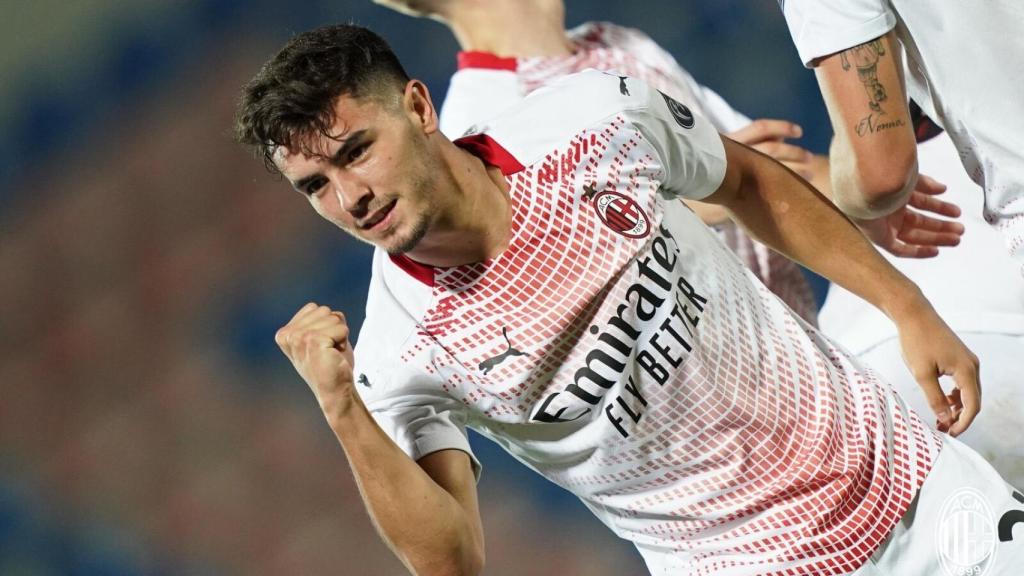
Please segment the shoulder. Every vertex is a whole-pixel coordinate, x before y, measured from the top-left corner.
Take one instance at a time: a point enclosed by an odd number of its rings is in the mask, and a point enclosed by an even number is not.
[[[498,141],[519,160],[527,165],[554,149],[563,145],[581,132],[596,128],[627,111],[645,108],[648,104],[649,92],[647,85],[635,79],[595,70],[585,71],[560,78],[533,92],[521,102],[504,113],[479,127],[479,132],[485,132]]]
[[[356,340],[355,353],[357,375],[375,372],[396,364],[406,343],[415,335],[418,322],[429,308],[433,290],[422,279],[399,268],[383,250],[375,249],[371,277],[367,297],[365,318]]]

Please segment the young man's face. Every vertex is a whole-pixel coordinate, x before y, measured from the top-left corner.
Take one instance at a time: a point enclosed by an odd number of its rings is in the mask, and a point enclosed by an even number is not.
[[[419,95],[409,93],[416,88],[408,88],[401,102],[387,103],[371,98],[339,97],[335,104],[335,115],[330,137],[317,134],[308,145],[319,154],[306,154],[280,148],[275,155],[275,165],[296,189],[305,196],[320,215],[357,238],[397,255],[412,250],[429,231],[436,214],[433,202],[440,163],[433,155],[426,136],[431,127],[425,128],[415,102]]]

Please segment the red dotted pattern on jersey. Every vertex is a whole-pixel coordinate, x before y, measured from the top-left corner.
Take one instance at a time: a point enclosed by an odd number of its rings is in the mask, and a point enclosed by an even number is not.
[[[648,37],[620,27],[607,27],[599,23],[575,30],[571,40],[575,46],[574,54],[567,57],[521,58],[517,68],[517,74],[524,93],[528,93],[555,79],[590,68],[601,70],[613,70],[645,82],[702,113],[700,105],[701,99],[696,97],[675,60]],[[756,241],[740,228],[731,225],[729,232],[723,234],[723,240],[766,286],[806,321],[816,326],[818,307],[812,291],[805,277],[796,264]]]
[[[844,574],[863,563],[898,521],[930,466],[939,441],[919,421],[885,413],[889,390],[870,373],[861,374],[834,348],[827,356],[811,343],[817,333],[800,325],[763,286],[754,283],[725,246],[709,242],[709,253],[698,256],[709,267],[700,279],[712,299],[692,335],[696,345],[666,385],[646,387],[647,412],[627,439],[609,431],[584,463],[541,466],[546,476],[605,512],[619,535],[643,544],[691,553],[693,574],[712,574],[725,566],[748,566],[760,573]],[[612,315],[638,277],[634,257],[652,241],[628,239],[603,224],[582,196],[586,189],[614,190],[640,201],[656,229],[662,217],[654,196],[663,173],[637,129],[619,117],[599,131],[582,133],[541,161],[508,178],[514,210],[512,240],[502,255],[483,263],[438,270],[432,307],[421,321],[422,331],[400,356],[442,379],[444,390],[470,407],[470,421],[483,415],[500,422],[528,425],[534,407],[549,393],[565,389],[597,338],[586,329]],[[483,374],[482,364],[510,350],[501,329],[506,328],[512,347],[527,354],[508,357]],[[889,421],[901,437],[913,434],[915,447],[897,441],[891,452],[884,440]],[[723,561],[722,554],[748,559]]]
[[[479,376],[481,364],[509,350],[501,329],[506,328],[511,345],[527,355],[513,356],[491,368],[487,375],[476,382],[481,388],[468,393],[464,401],[474,404],[483,398],[481,390],[486,390],[490,401],[480,412],[492,418],[528,419],[533,406],[553,386],[565,386],[550,379],[560,366],[574,362],[571,354],[608,291],[607,279],[619,275],[644,240],[632,240],[617,233],[601,221],[585,196],[585,184],[600,190],[612,190],[641,201],[647,214],[654,214],[654,183],[638,175],[652,170],[653,160],[648,154],[636,155],[642,136],[619,117],[597,132],[580,134],[564,147],[509,179],[514,208],[512,238],[507,249],[497,258],[481,263],[439,270],[435,278],[433,305],[421,324],[422,337],[403,352],[402,361],[413,361],[439,343],[445,351],[444,359],[434,359],[432,367],[458,366]],[[588,153],[576,163],[566,162],[585,141]],[[451,375],[444,388],[458,395],[460,386]],[[559,179],[551,180],[552,166],[558,166]],[[545,249],[538,249],[537,242],[544,242]]]
[[[817,304],[809,284],[797,265],[787,258],[753,239],[735,224],[726,224],[717,230],[723,241],[756,276],[768,288],[802,318],[813,326],[817,326]]]

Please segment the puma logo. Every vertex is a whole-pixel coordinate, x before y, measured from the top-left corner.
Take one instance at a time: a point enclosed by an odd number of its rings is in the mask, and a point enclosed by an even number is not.
[[[582,187],[584,188],[584,192],[580,197],[585,201],[591,201],[598,191],[594,185],[590,184],[586,184]]]
[[[502,332],[503,336],[507,342],[508,348],[505,352],[491,358],[485,360],[479,364],[479,368],[483,373],[485,375],[495,367],[510,357],[528,355],[528,353],[517,350],[511,344],[507,335],[507,328],[503,327]]]
[[[368,388],[372,386],[371,385],[366,375],[361,373],[358,377],[357,379],[358,383]]]
[[[621,94],[626,96],[630,95],[630,94],[626,85],[626,81],[627,77],[625,76],[618,76],[620,82],[619,85],[619,89]]]

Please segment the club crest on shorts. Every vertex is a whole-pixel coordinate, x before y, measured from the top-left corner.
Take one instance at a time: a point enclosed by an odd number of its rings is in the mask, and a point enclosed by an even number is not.
[[[945,576],[984,576],[993,565],[996,552],[996,528],[987,498],[980,491],[967,487],[957,490],[946,498],[940,511],[938,524],[935,528],[936,551]]]
[[[614,191],[602,191],[591,195],[594,208],[602,222],[618,234],[635,239],[643,238],[649,235],[651,231],[650,221],[639,204],[633,199]]]
[[[677,101],[662,92],[661,94],[671,114],[677,123],[682,127],[688,129],[693,128],[695,121],[694,115],[688,107]]]

